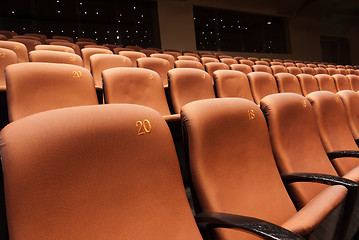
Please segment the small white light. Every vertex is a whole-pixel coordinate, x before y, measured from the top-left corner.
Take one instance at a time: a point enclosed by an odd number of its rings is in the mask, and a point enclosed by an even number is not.
[[[41,33],[40,29],[38,32]]]
[[[82,2],[78,3],[81,5],[82,5]]]
[[[215,19],[214,17],[213,21],[217,20]]]
[[[196,18],[193,19],[196,20]]]
[[[122,20],[118,20],[119,24],[121,21]]]
[[[106,32],[109,33],[109,31]]]
[[[138,21],[138,24],[140,24],[140,21]]]
[[[126,37],[129,38],[129,36]]]
[[[87,14],[87,12],[84,12],[84,14]]]
[[[100,12],[96,12],[97,16],[99,13]]]
[[[142,19],[144,16],[145,15],[141,15]]]
[[[98,40],[98,38],[95,39]]]
[[[75,33],[75,30],[73,30],[73,33]]]
[[[49,31],[52,33],[53,33],[53,30]]]
[[[135,5],[133,8],[134,9],[136,9]]]
[[[138,33],[137,29],[136,32],[137,33]]]
[[[128,32],[128,30],[125,31]]]
[[[238,26],[238,28],[241,28],[241,26]]]
[[[204,35],[204,32],[201,33]]]
[[[116,34],[117,33],[120,31],[116,30]]]
[[[83,34],[86,32],[82,31]]]
[[[122,15],[123,14],[120,14],[120,18]]]
[[[58,13],[61,13],[61,11],[58,11]]]
[[[120,39],[119,35],[118,37],[117,35],[117,39]]]
[[[93,32],[96,34],[97,34],[97,31]]]
[[[13,12],[12,10],[12,14],[15,14],[14,10]]]
[[[266,23],[269,25],[271,25],[273,23],[269,21],[269,22]]]
[[[61,32],[63,33],[65,31],[62,30]]]
[[[205,25],[208,27],[208,24]]]
[[[25,30],[25,28],[22,29]]]
[[[104,39],[107,40],[107,38]]]

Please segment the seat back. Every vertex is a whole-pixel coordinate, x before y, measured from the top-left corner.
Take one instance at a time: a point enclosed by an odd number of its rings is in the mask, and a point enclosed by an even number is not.
[[[69,47],[73,49],[77,55],[81,56],[81,52],[79,46],[73,43],[63,42],[55,41],[57,42],[52,42],[48,45],[52,45],[65,46]]]
[[[15,52],[11,50],[4,48],[0,48],[0,91],[5,91],[6,89],[5,73],[4,71],[8,65],[19,63],[18,62],[18,58]]]
[[[41,113],[15,122],[1,133],[1,144],[5,146],[1,150],[6,188],[6,202],[10,239],[115,239],[120,237],[124,239],[202,239],[195,222],[187,200],[181,177],[180,170],[171,134],[165,122],[157,111],[142,106],[122,104],[111,105],[91,106],[61,109]]]
[[[160,112],[162,116],[166,115],[170,115],[169,106],[168,108],[165,92],[159,75],[154,71],[147,69],[122,67],[120,68],[113,68],[105,70],[103,72],[105,103],[111,104],[118,103],[123,103],[136,104],[150,107]]]
[[[309,74],[298,74],[297,77],[299,81],[303,95],[305,96],[310,93],[315,91],[319,91],[319,88],[318,83],[314,77],[313,75]]]
[[[327,70],[324,68],[320,67],[316,67],[315,69],[314,67],[315,74],[328,74]]]
[[[213,79],[213,75],[214,72],[218,70],[229,70],[229,66],[228,65],[224,63],[215,62],[212,62],[204,64],[205,69],[208,74],[209,74],[211,78]],[[212,83],[213,83],[213,81],[212,79]]]
[[[314,76],[315,75],[315,71],[314,68],[308,67],[302,67],[301,69],[304,74],[309,74]]]
[[[345,75],[339,74],[334,74],[336,75],[332,75],[333,80],[334,80],[337,91],[346,90],[351,90],[351,88],[349,80]]]
[[[0,41],[0,48],[5,48],[14,51],[16,54],[20,63],[25,62],[29,62],[28,53],[27,49],[25,45],[21,43],[12,41]]]
[[[265,72],[271,74],[273,74],[271,68],[265,65],[253,65],[252,68],[253,68],[253,72]]]
[[[260,106],[266,117],[274,155],[280,172],[284,174],[293,173],[317,173],[328,174],[337,176],[337,173],[327,157],[321,141],[317,126],[315,120],[314,113],[310,103],[305,97],[292,93],[284,93],[267,96],[262,100]],[[295,183],[288,185],[288,188],[293,194],[296,205],[302,207],[327,186],[316,183]]]
[[[44,50],[57,51],[71,53],[75,53],[74,49],[73,49],[70,47],[65,46],[51,45],[37,45],[36,47],[35,45],[35,50]]]
[[[60,39],[65,40],[71,43],[75,43],[74,42],[73,38],[66,36],[55,36],[57,35],[51,37],[54,39]]]
[[[306,67],[306,64],[302,63],[296,63],[295,65],[300,68],[305,67]]]
[[[232,70],[236,70],[242,72],[247,75],[248,73],[252,72],[252,68],[246,64],[232,64],[231,66],[230,64],[230,69]]]
[[[180,60],[189,60],[193,61],[200,62],[198,58],[193,56],[185,55],[183,56],[178,56],[177,59]]]
[[[222,58],[219,60],[223,63],[227,64],[229,66],[232,64],[237,64],[238,63],[235,59],[229,58]]]
[[[84,63],[84,67],[89,71],[91,71],[90,61],[90,57],[95,54],[113,54],[113,52],[107,49],[95,48],[82,48],[81,50],[83,62]]]
[[[132,51],[121,51],[117,54],[128,57],[128,58],[132,60],[131,61],[133,65],[133,67],[137,67],[137,59],[141,58],[145,58],[147,57],[146,54],[140,52]]]
[[[265,61],[264,61],[258,60],[260,61],[255,61],[255,65],[261,65],[270,66],[269,62]]]
[[[79,66],[83,67],[83,62],[81,57],[74,53],[62,52],[58,51],[44,50],[34,50],[36,51],[31,51],[29,54],[29,58],[30,62],[40,62],[57,63],[70,64]]]
[[[252,96],[251,91],[248,80],[246,74],[239,71],[225,70],[217,70],[214,74],[214,83],[216,92],[216,96],[221,98],[228,97],[235,97],[244,98],[253,101],[253,97]]]
[[[359,94],[356,92],[349,90],[342,90],[344,91],[339,91],[337,94],[341,99],[344,105],[345,110],[350,129],[351,129],[352,134],[355,139],[359,139]]]
[[[348,74],[347,75],[351,74],[358,75],[359,75],[359,72],[358,74],[357,70],[353,69],[347,69]]]
[[[287,67],[295,67],[296,65],[292,62],[284,62],[284,66]]]
[[[347,75],[348,75],[348,71],[347,70],[342,68],[338,68],[337,71],[338,69],[338,74]]]
[[[355,75],[349,74],[345,76],[348,78],[348,79],[352,90],[357,92],[359,89],[359,76]]]
[[[108,47],[100,45],[88,44],[90,45],[85,45],[84,48],[98,48],[103,49],[110,50]]]
[[[313,68],[313,69],[317,67],[317,65],[313,63],[309,63],[308,65],[307,63],[307,67]]]
[[[200,62],[191,60],[177,60],[176,62],[175,60],[174,66],[175,64],[175,68],[194,68],[204,70],[204,67]],[[186,57],[185,55],[184,57]],[[188,57],[190,57],[189,55]]]
[[[286,92],[290,92],[298,94],[303,95],[299,82],[297,78],[297,77],[292,74],[288,73],[277,73],[275,76],[275,78],[277,82],[278,88],[280,93]]]
[[[164,87],[168,87],[168,83],[167,74],[170,69],[171,69],[170,64],[167,60],[160,58],[151,57],[149,58],[141,58],[137,59],[137,66],[140,68],[144,68],[152,70],[158,73],[161,79],[162,83]]]
[[[328,68],[326,69],[329,75],[331,75],[338,74],[338,70],[335,68]]]
[[[90,57],[90,60],[91,72],[93,76],[95,84],[96,89],[101,89],[103,88],[102,83],[102,71],[103,71],[110,68],[123,67],[132,67],[132,63],[130,59],[124,56],[108,54],[95,54]]]
[[[196,194],[203,211],[208,212],[224,212],[260,218],[278,224],[282,224],[290,217],[295,214],[296,210],[288,195],[283,184],[274,160],[264,116],[256,104],[248,100],[236,98],[223,98],[203,100],[190,103],[184,106],[181,112],[182,121],[188,144],[188,154],[192,178]],[[219,229],[215,231],[221,239],[251,239],[244,232]]]
[[[314,76],[318,83],[319,89],[322,91],[329,91],[335,93],[337,92],[337,89],[335,85],[333,77],[327,74],[318,74]]]
[[[254,62],[250,60],[243,59],[239,60],[240,65],[241,64],[245,64],[251,67],[254,65]]]
[[[273,75],[277,74],[278,73],[287,73],[288,71],[286,67],[279,65],[275,65],[271,66],[271,68]]]
[[[302,72],[301,68],[295,67],[287,67],[288,73],[290,73],[294,75],[302,74]]]
[[[277,86],[276,81],[273,75],[270,74],[265,72],[252,72],[247,75],[248,78],[250,83],[253,98],[256,103],[259,104],[262,98],[266,96],[271,94],[278,93],[278,89]]]
[[[270,62],[270,64],[271,66],[276,65],[284,66],[283,63],[279,62]]]
[[[28,52],[30,52],[34,50],[35,50],[35,46],[38,45],[43,44],[40,41],[31,39],[21,38],[12,38],[14,39],[9,39],[9,41],[12,41],[21,43],[25,45]]]
[[[68,64],[42,63],[36,63],[23,63],[11,65],[6,68],[7,99],[8,107],[9,121],[11,122],[32,114],[53,109],[77,106],[86,105],[93,105],[98,104],[97,98],[91,73],[82,67]]]
[[[207,72],[198,69],[186,68],[178,68],[170,70],[168,73],[169,86],[172,104],[175,113],[180,113],[181,107],[190,102],[200,100],[202,99],[215,98],[215,95],[212,83],[212,79]]]
[[[144,53],[144,55],[145,53],[148,58],[149,56],[150,58],[151,54],[155,54],[159,52],[158,51],[149,49],[142,49],[140,52]]]
[[[151,54],[151,57],[155,57],[164,59],[168,61],[169,61],[170,65],[170,68],[173,69],[174,67],[175,58],[171,55],[167,54],[155,53],[157,54]]]
[[[327,91],[319,91],[308,94],[306,97],[310,102],[314,111],[316,121],[322,142],[326,152],[342,151],[349,150],[358,151],[359,149],[355,142],[349,127],[343,103],[338,95]],[[339,175],[343,176],[351,170],[359,165],[359,158],[340,158],[338,159],[333,159],[332,162]]]
[[[173,51],[165,51],[162,53],[172,55],[173,56],[176,61],[177,59],[177,57],[182,55],[179,53],[181,52]]]
[[[213,62],[219,62],[219,60],[213,57],[201,57],[201,61],[204,66],[206,63]]]

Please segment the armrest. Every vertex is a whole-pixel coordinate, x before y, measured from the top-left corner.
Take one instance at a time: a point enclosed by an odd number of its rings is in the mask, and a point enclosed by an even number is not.
[[[283,182],[287,184],[297,182],[314,182],[321,183],[329,185],[340,185],[344,186],[349,190],[355,190],[359,189],[359,183],[340,177],[331,175],[314,173],[294,173],[290,174],[281,174],[281,175]]]
[[[336,158],[345,157],[354,157],[359,158],[359,151],[336,151],[332,152],[328,152],[327,155],[330,160],[332,160]]]
[[[235,228],[245,230],[270,240],[289,239],[300,239],[304,240],[304,238],[277,225],[255,218],[250,217],[231,214],[224,213],[210,212],[205,212],[199,214],[195,216],[197,223],[205,223],[208,227],[215,228]]]

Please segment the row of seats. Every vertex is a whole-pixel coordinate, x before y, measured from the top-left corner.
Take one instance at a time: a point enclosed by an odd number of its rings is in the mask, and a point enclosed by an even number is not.
[[[305,239],[334,211],[343,212],[343,217],[338,219],[338,232],[321,239],[345,239],[346,234],[353,234],[359,228],[353,210],[357,206],[353,200],[359,188],[358,160],[354,158],[343,158],[338,151],[347,150],[358,151],[350,132],[344,131],[346,120],[341,95],[323,91],[309,94],[307,98],[293,93],[275,94],[265,97],[259,106],[249,100],[237,98],[208,99],[187,103],[181,110],[181,118],[193,185],[193,197],[199,204],[194,218],[187,200],[170,131],[161,115],[153,109],[137,105],[117,104],[65,108],[34,114],[11,123],[1,132],[0,139],[9,235],[11,239],[34,239],[43,238],[114,239],[119,237],[129,239],[202,239],[197,223],[206,224],[202,231],[215,228],[212,234],[218,239],[259,239],[251,234],[256,234],[267,239]],[[331,150],[325,145],[327,139],[339,145]],[[322,136],[323,132],[331,137]],[[243,229],[241,231],[226,228]],[[347,137],[348,142],[342,140]],[[343,208],[336,208],[342,204]]]
[[[52,38],[47,38],[45,34],[27,33],[19,36],[16,32],[0,30],[0,40],[12,40],[22,42],[28,46],[29,51],[34,50],[35,46],[39,44],[52,44],[54,43],[74,48],[77,54],[80,54],[79,48],[87,47],[93,47],[109,49],[116,53],[121,50],[136,51],[142,52],[149,56],[153,53],[163,53],[162,49],[149,47],[145,49],[138,46],[130,46],[123,47],[113,44],[109,44],[97,45],[96,40],[89,38],[80,37],[75,39],[77,40],[76,45],[73,38],[66,36],[52,36]],[[349,69],[358,69],[359,66],[344,65],[338,65],[334,63],[304,61],[300,60],[280,59],[275,59],[251,57],[246,58],[242,57],[234,57],[235,60],[248,60],[252,62],[262,62],[262,64],[276,64],[280,63],[289,65],[291,63],[296,64],[301,67],[304,67],[303,63],[314,68],[314,66],[323,67],[327,66],[334,67],[337,65],[337,67]],[[169,52],[176,57],[181,55],[181,52],[184,55],[207,57],[206,56],[218,58],[233,58],[220,52],[198,51],[199,52],[184,50],[182,52],[176,49],[166,49],[164,51]],[[118,48],[117,52],[113,49]]]
[[[289,73],[279,73],[274,76],[263,72],[253,72],[246,75],[240,71],[228,70],[218,70],[214,72],[214,87],[212,83],[212,79],[208,73],[200,69],[182,68],[173,69],[165,73],[169,83],[168,89],[163,89],[163,82],[160,75],[153,70],[141,68],[132,68],[130,65],[126,67],[116,67],[107,69],[103,71],[98,71],[99,82],[104,84],[103,91],[105,103],[136,103],[145,105],[156,109],[164,116],[171,116],[171,112],[178,115],[183,105],[196,100],[219,97],[236,97],[245,98],[259,104],[262,98],[268,95],[280,92],[293,92],[305,96],[314,91],[324,90],[336,93],[342,90],[359,90],[359,77],[355,75],[344,76],[339,74],[332,76],[325,74],[321,74],[314,76],[307,74],[300,74],[296,76]],[[94,83],[91,73],[83,67],[66,64],[38,63],[22,63],[10,65],[6,69],[6,76],[9,119],[12,121],[35,112],[30,105],[52,110],[52,104],[46,98],[57,98],[63,104],[75,104],[84,101],[83,105],[91,104],[98,104],[98,99],[89,93],[95,90]],[[98,54],[91,57],[95,62],[103,57],[108,58],[110,63],[116,57],[121,58],[121,56]],[[69,101],[60,100],[68,97]],[[48,78],[53,79],[50,83]],[[97,69],[102,69],[100,65]],[[44,97],[47,93],[48,97]]]

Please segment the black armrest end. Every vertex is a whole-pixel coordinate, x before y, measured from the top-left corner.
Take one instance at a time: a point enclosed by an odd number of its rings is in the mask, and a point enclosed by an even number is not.
[[[210,212],[205,212],[199,214],[195,216],[197,223],[206,223],[207,227],[214,228],[235,228],[244,230],[265,238],[270,240],[289,239],[304,240],[304,238],[279,226],[260,219],[250,217],[224,213]]]

